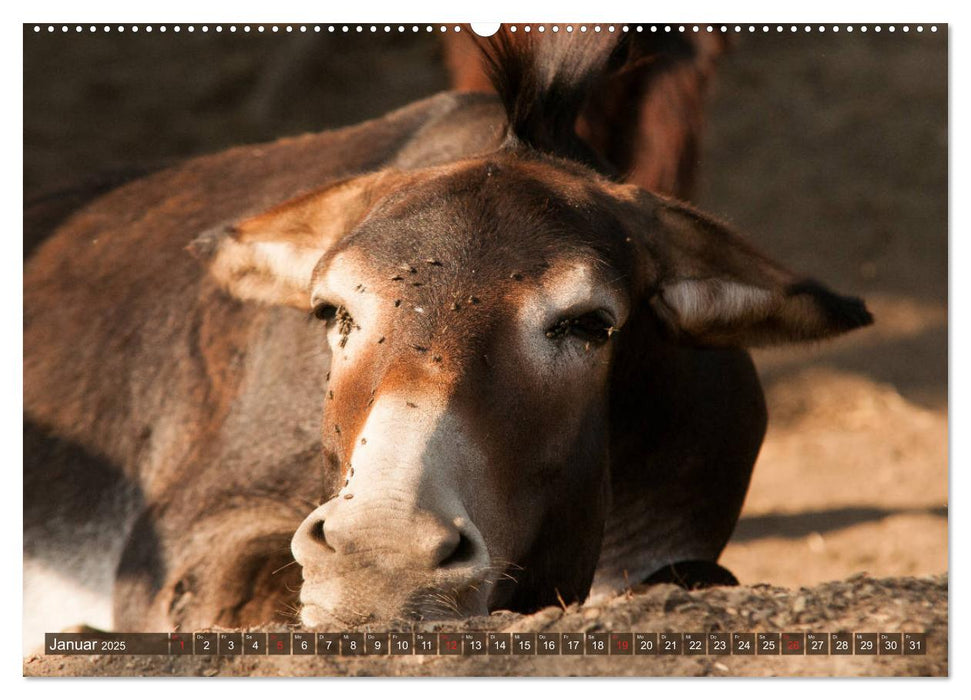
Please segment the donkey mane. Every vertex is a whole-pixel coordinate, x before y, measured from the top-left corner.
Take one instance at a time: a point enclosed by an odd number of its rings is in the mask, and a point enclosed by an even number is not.
[[[581,162],[605,174],[613,174],[612,169],[576,132],[576,122],[590,95],[601,79],[618,44],[615,38],[599,34],[577,32],[538,41],[530,34],[515,35],[501,31],[486,39],[477,39],[488,75],[505,108],[508,124],[505,147],[525,146],[541,152]]]

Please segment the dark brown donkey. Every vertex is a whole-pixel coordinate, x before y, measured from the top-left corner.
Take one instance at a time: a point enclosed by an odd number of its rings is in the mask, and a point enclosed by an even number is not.
[[[34,254],[25,268],[25,590],[51,618],[28,617],[28,627],[85,621],[121,629],[161,630],[293,621],[298,608],[303,625],[335,628],[371,620],[472,615],[503,607],[523,611],[666,575],[672,565],[694,561],[699,582],[729,580],[715,564],[737,520],[767,420],[759,382],[744,346],[826,338],[872,321],[863,304],[786,271],[705,213],[598,173],[599,158],[573,131],[578,112],[612,48],[598,36],[562,35],[524,43],[492,42],[489,53],[498,96],[443,93],[359,126],[201,157],[114,190],[71,216]],[[72,588],[61,619],[42,594]]]

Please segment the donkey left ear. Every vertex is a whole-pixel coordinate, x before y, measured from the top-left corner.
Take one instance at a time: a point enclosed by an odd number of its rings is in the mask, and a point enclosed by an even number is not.
[[[188,251],[207,265],[209,271],[222,286],[237,298],[290,306],[310,311],[309,290],[314,269],[321,258],[334,244],[361,222],[376,202],[401,182],[404,175],[394,171],[382,171],[341,181],[283,203],[265,212],[236,224],[205,232],[187,246]]]
[[[839,295],[813,280],[798,277],[760,253],[725,226],[681,203],[653,197],[653,220],[646,244],[654,268],[653,293],[650,302],[657,316],[677,335],[697,344],[719,346],[752,346],[823,339],[872,323],[872,316],[861,299]]]

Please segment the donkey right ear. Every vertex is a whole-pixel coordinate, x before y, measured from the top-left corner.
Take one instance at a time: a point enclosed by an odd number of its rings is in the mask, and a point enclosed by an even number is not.
[[[394,170],[377,173],[348,179],[280,204],[265,212],[236,224],[205,232],[187,246],[188,251],[206,264],[210,272],[224,288],[239,299],[286,305],[310,311],[309,289],[314,268],[326,251],[364,219],[375,203],[400,184],[404,176]]]
[[[648,217],[641,220],[640,227],[648,234],[641,237],[648,251],[651,297],[649,302],[655,314],[674,335],[695,344],[711,346],[752,346],[820,340],[871,324],[873,319],[862,300],[838,294],[812,280],[794,274],[760,253],[724,225],[684,204],[638,192],[634,197]]]

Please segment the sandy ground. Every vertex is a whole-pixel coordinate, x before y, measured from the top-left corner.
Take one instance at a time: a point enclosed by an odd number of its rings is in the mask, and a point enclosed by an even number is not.
[[[734,655],[674,656],[489,656],[331,657],[327,656],[255,657],[200,656],[188,657],[77,656],[71,657],[30,656],[23,661],[25,676],[138,676],[159,674],[185,676],[357,676],[388,675],[431,676],[593,675],[613,676],[942,676],[948,672],[947,577],[876,579],[862,576],[813,588],[793,590],[769,586],[723,588],[691,593],[670,585],[638,589],[597,606],[550,607],[528,616],[506,613],[468,620],[462,625],[426,625],[414,631],[573,632],[649,631],[654,632],[812,632],[824,629],[831,632],[898,633],[928,630],[926,655],[753,656]]]
[[[742,37],[722,64],[710,107],[709,129],[696,204],[726,219],[778,259],[843,291],[865,296],[877,320],[873,328],[815,347],[755,352],[769,400],[770,425],[741,521],[722,561],[746,584],[765,583],[795,589],[866,572],[875,577],[929,576],[948,571],[947,322],[947,89],[945,34],[806,34]],[[156,163],[222,147],[353,122],[445,87],[436,44],[427,38],[345,37],[334,38],[182,37],[37,37],[28,32],[25,36],[25,198],[100,170]],[[928,627],[941,650],[946,643],[946,577],[882,583],[860,578],[844,586],[876,588],[847,602],[836,618],[825,617],[833,598],[817,587],[819,625],[881,623],[881,629]],[[649,674],[946,673],[946,657],[914,661],[846,658],[830,663],[814,660],[662,659],[624,668],[583,666],[590,673]],[[618,604],[631,621],[664,623],[672,629],[706,625],[708,602],[725,614],[726,629],[748,623],[732,595],[782,601],[777,629],[803,620],[794,611],[796,592],[745,589],[698,594],[700,609],[685,618],[670,617],[658,600],[674,592],[655,592]],[[167,673],[302,673],[275,660],[252,667],[192,660],[154,669]],[[500,673],[501,669],[468,663],[460,670],[441,659],[400,668],[404,673]],[[151,672],[142,662],[105,657],[86,671],[125,675]],[[85,672],[75,661],[28,659],[25,674]],[[383,666],[335,665],[318,660],[308,673],[382,673]],[[579,610],[556,619],[563,629],[590,614]],[[535,673],[571,673],[570,665],[555,664]],[[608,605],[594,623],[609,627]]]

